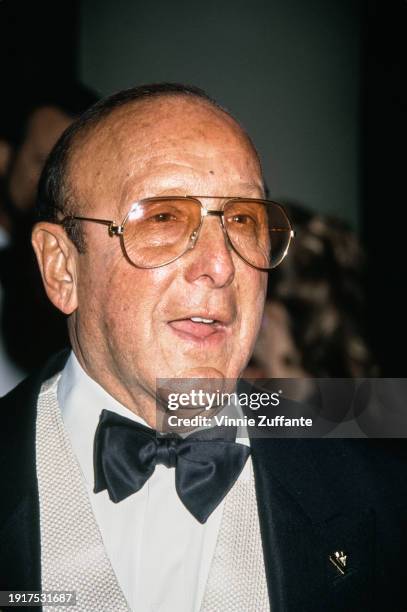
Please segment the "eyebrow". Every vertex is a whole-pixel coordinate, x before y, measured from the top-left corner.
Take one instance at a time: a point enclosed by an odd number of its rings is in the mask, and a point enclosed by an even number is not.
[[[265,197],[266,191],[265,186],[263,182],[259,185],[260,184],[248,183],[242,183],[239,187],[247,188],[251,191],[260,191],[263,197],[264,195]]]
[[[186,196],[192,196],[206,198],[224,199],[238,197],[258,197],[257,195],[251,196],[241,192],[247,190],[251,193],[260,191],[262,195],[260,197],[264,197],[265,189],[263,185],[257,185],[253,183],[240,183],[233,192],[226,194],[217,194],[213,195],[205,194],[196,194],[194,191],[192,192],[181,185],[176,187],[173,186],[168,189],[160,189],[157,195]],[[171,193],[174,191],[178,191],[181,193]]]

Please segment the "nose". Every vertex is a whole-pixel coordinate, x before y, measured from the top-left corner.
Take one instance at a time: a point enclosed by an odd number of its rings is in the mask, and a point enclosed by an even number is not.
[[[221,222],[221,217],[217,210],[215,215],[209,214],[203,217],[203,221],[193,249],[187,253],[185,260],[186,265],[184,274],[187,281],[191,283],[205,284],[210,286],[219,288],[228,286],[233,280],[235,273],[235,267],[229,242]]]

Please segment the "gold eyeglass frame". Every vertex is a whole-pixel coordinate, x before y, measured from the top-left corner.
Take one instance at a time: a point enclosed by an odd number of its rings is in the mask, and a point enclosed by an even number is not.
[[[171,195],[167,196],[164,195],[140,199],[132,204],[130,209],[120,224],[112,220],[72,215],[67,215],[57,223],[65,225],[70,221],[75,220],[92,222],[108,226],[108,232],[110,236],[120,236],[122,248],[129,262],[136,267],[143,269],[153,269],[165,266],[175,261],[184,255],[188,251],[194,248],[198,240],[205,216],[215,216],[219,217],[222,230],[223,230],[227,243],[236,254],[248,265],[258,270],[267,272],[277,267],[285,258],[292,240],[295,234],[287,214],[282,205],[274,201],[260,198],[252,198],[234,197],[226,198],[223,196],[194,196],[190,195],[180,196]],[[199,204],[201,211],[201,218],[199,226],[192,233],[189,240],[190,243],[184,251],[170,260],[164,263],[152,266],[141,266],[132,261],[128,255],[125,245],[123,236],[126,224],[135,207],[141,203],[146,202],[151,202],[175,198],[179,200],[192,200]],[[287,221],[288,228],[273,228],[269,231],[284,232],[289,231],[289,237],[287,246],[282,257],[278,263],[273,266],[265,268],[259,267],[251,263],[243,256],[239,252],[231,240],[224,222],[224,209],[231,202],[240,202],[238,201],[259,202],[275,206],[280,209]],[[220,210],[211,210],[206,208],[199,199],[221,199],[225,201]]]

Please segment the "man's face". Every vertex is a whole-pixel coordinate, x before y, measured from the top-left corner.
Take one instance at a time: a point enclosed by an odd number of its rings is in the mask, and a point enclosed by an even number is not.
[[[40,174],[49,153],[61,134],[73,120],[57,108],[47,106],[36,109],[30,117],[27,126],[24,140],[15,155],[11,169],[8,184],[9,195],[14,206],[22,211],[32,209],[35,203],[36,191]]]
[[[206,216],[196,246],[174,262],[156,269],[140,269],[130,264],[123,255],[119,238],[109,237],[106,226],[83,222],[87,245],[86,253],[78,256],[78,307],[70,320],[70,330],[75,351],[86,370],[112,394],[128,406],[140,406],[154,394],[156,378],[184,377],[235,378],[241,373],[251,353],[261,319],[267,275],[250,267],[228,248],[218,217]],[[132,204],[140,198],[163,195],[201,195],[263,197],[262,180],[258,161],[248,140],[230,118],[200,101],[168,97],[147,105],[143,103],[116,111],[97,132],[80,141],[70,167],[70,177],[82,214],[121,222]],[[209,209],[220,208],[224,201],[200,198]],[[192,316],[216,320],[213,324],[191,322]]]

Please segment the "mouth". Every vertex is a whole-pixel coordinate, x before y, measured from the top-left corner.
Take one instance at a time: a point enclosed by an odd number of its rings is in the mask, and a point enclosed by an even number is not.
[[[173,320],[168,323],[171,329],[180,337],[186,340],[197,342],[204,342],[210,339],[212,341],[220,341],[225,335],[229,323],[213,315],[206,316],[198,315],[194,315],[192,316]]]

